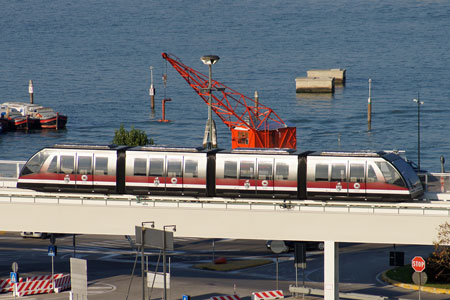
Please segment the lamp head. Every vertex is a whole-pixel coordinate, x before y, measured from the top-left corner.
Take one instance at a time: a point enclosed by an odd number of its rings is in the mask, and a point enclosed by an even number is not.
[[[201,57],[202,62],[207,65],[212,65],[214,64],[220,59],[219,56],[213,55],[206,55]]]

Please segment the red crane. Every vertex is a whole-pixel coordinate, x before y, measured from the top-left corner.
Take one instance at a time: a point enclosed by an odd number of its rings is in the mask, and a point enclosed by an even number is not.
[[[232,148],[285,148],[296,149],[296,127],[289,126],[270,108],[262,105],[253,99],[245,96],[217,81],[212,80],[211,87],[216,92],[212,94],[211,108],[231,131],[232,137]],[[172,55],[166,53],[162,53],[162,57],[172,65],[195,91],[208,106],[210,96],[208,88],[209,77],[183,64]]]

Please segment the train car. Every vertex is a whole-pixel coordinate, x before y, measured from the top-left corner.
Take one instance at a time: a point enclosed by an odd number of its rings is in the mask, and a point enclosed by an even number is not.
[[[308,155],[307,162],[307,199],[335,200],[337,199],[346,200],[398,201],[403,200],[410,200],[420,197],[423,193],[423,188],[418,177],[410,165],[403,160],[400,156],[394,153],[378,152],[316,152]]]
[[[43,149],[31,157],[22,169],[18,179],[17,187],[50,192],[81,192],[156,195],[246,197],[288,199],[386,201],[403,201],[419,198],[423,193],[421,182],[412,167],[397,154],[384,152],[298,152],[282,149],[235,149],[230,151],[212,150],[208,151],[201,148],[127,147],[92,145],[56,145]]]
[[[109,146],[99,145],[57,145],[42,149],[30,158],[22,169],[18,179],[17,187],[41,191],[56,192],[86,192],[109,193],[124,193],[123,187],[124,177],[124,159],[126,147]]]
[[[207,181],[212,181],[207,176],[208,152],[201,148],[136,147],[127,150],[126,157],[125,192],[131,194],[175,195],[182,195],[207,196]],[[209,173],[213,173],[213,169]]]
[[[283,149],[235,149],[229,152],[218,152],[216,155],[216,174],[215,183],[216,195],[220,196],[237,197],[285,198],[286,199],[299,199],[299,184],[298,180],[299,164],[299,159],[300,155],[294,151]]]

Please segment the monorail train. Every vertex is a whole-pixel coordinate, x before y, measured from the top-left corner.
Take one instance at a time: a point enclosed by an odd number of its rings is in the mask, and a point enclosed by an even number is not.
[[[281,149],[235,149],[230,151],[214,150],[207,151],[201,148],[129,147],[120,146],[72,145],[56,145],[41,150],[31,157],[24,166],[18,179],[17,187],[50,192],[75,192],[86,193],[159,195],[241,197],[296,199],[391,201],[403,201],[419,198],[423,193],[421,182],[412,167],[397,154],[388,152],[298,152]]]

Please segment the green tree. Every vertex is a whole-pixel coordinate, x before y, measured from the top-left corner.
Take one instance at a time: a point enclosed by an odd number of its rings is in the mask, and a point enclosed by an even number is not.
[[[130,132],[125,129],[123,124],[121,124],[119,129],[115,131],[114,139],[113,139],[112,143],[117,145],[138,146],[153,145],[154,143],[153,139],[149,139],[144,131],[140,130],[141,129],[136,129],[132,125]]]
[[[432,280],[439,283],[450,283],[450,224],[447,222],[439,226],[437,241],[434,242],[435,250],[427,259],[427,273]]]

